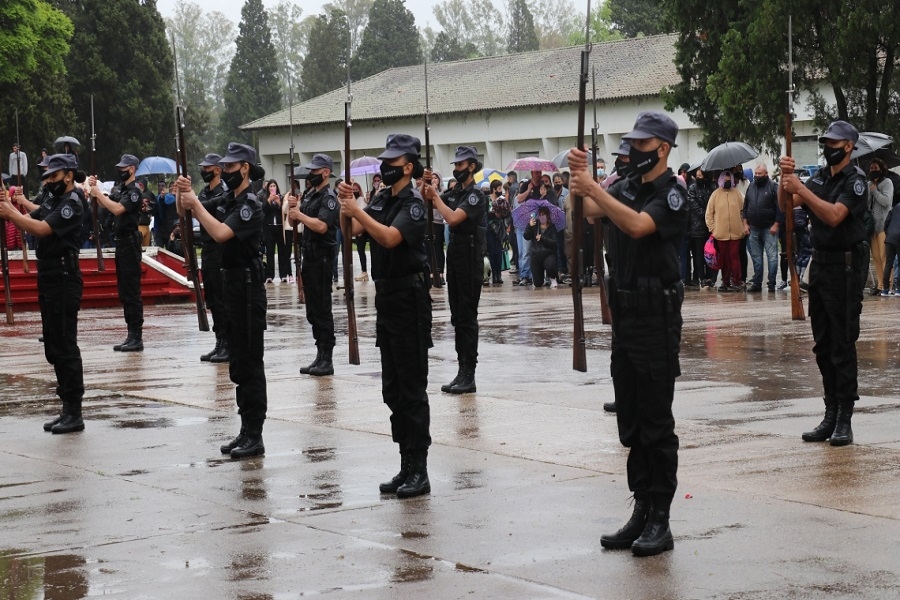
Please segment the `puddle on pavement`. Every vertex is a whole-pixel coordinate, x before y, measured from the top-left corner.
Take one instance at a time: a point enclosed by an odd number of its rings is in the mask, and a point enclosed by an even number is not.
[[[309,462],[314,463],[326,462],[332,460],[336,457],[336,449],[329,447],[313,447],[304,449],[302,452]]]
[[[391,581],[395,583],[415,583],[428,581],[434,578],[434,559],[408,550],[400,549],[401,559],[402,563],[394,567],[391,577]]]
[[[226,568],[229,572],[229,581],[240,581],[266,579],[268,578],[269,568],[267,555],[262,553],[240,553],[232,556],[231,562]]]
[[[471,471],[464,471],[454,474],[453,478],[454,490],[460,490],[477,489],[485,486],[482,481],[483,472],[479,470],[473,470]]]
[[[257,501],[267,499],[268,495],[265,481],[263,478],[253,477],[241,481],[241,490],[242,498],[246,500]]]
[[[16,557],[17,551],[0,552],[0,598],[7,598],[19,600],[79,600],[88,596],[89,588],[86,558],[76,555],[60,555]]]

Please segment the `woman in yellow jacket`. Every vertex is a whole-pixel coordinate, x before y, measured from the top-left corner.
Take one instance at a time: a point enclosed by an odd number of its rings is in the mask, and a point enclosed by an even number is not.
[[[733,174],[729,171],[725,171],[718,177],[718,188],[711,194],[707,207],[705,219],[708,228],[717,242],[722,274],[722,283],[719,292],[738,291],[742,288],[740,257],[739,258],[740,241],[746,234],[742,220],[743,196],[734,186]]]

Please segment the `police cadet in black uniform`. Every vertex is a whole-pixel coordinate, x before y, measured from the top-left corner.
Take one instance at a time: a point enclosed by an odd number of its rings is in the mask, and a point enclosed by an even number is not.
[[[573,149],[569,155],[571,192],[584,196],[586,217],[602,216],[609,225],[610,299],[612,318],[611,372],[615,394],[617,422],[621,444],[630,448],[627,464],[628,485],[634,496],[633,516],[621,530],[601,537],[601,545],[608,549],[629,549],[638,557],[658,554],[675,547],[669,527],[669,511],[677,483],[677,452],[679,444],[672,410],[675,378],[680,375],[679,352],[682,325],[681,308],[684,294],[680,276],[679,247],[687,226],[686,194],[667,164],[679,127],[663,112],[641,112],[632,131],[623,137],[631,143],[630,158],[632,173],[620,184],[605,192],[588,171],[586,153]]]
[[[201,225],[200,230],[200,237],[202,252],[202,273],[205,302],[211,313],[213,322],[212,328],[216,337],[216,345],[212,351],[200,356],[200,360],[215,363],[229,362],[229,355],[227,337],[228,320],[223,299],[224,290],[221,270],[222,266],[221,247]],[[221,180],[222,168],[219,164],[221,156],[211,152],[205,156],[203,161],[199,164],[201,177],[206,184],[198,196],[205,209],[220,221],[224,218],[224,210],[218,210],[226,192],[225,188]]]
[[[332,158],[326,154],[315,154],[311,163],[301,167],[309,170],[306,180],[309,187],[298,209],[298,198],[290,194],[286,196],[290,208],[289,217],[292,224],[303,224],[302,247],[302,274],[306,305],[307,319],[311,326],[317,349],[317,356],[310,365],[300,369],[301,374],[319,376],[332,375],[334,371],[332,357],[335,344],[334,321],[332,309],[332,262],[337,254],[336,232],[339,215],[339,208],[335,192],[328,186],[333,167]]]
[[[133,155],[123,154],[119,163],[115,165],[119,170],[121,185],[107,197],[101,192],[96,176],[89,177],[91,196],[116,218],[114,230],[116,272],[119,297],[123,305],[124,315],[129,334],[124,342],[113,347],[118,352],[143,351],[142,331],[143,323],[143,307],[141,293],[141,236],[137,228],[142,206],[141,192],[135,183],[135,172],[140,161]]]
[[[457,376],[448,384],[442,386],[441,391],[456,394],[472,393],[476,391],[475,375],[479,331],[478,320],[478,309],[483,279],[483,257],[486,251],[486,219],[488,202],[486,196],[474,184],[474,175],[482,169],[482,164],[478,161],[476,148],[468,146],[458,146],[453,162],[454,168],[453,174],[457,184],[453,189],[439,195],[429,183],[423,187],[423,194],[431,200],[450,228],[449,243],[447,247],[446,267],[447,294],[451,312],[451,323],[455,329],[455,341],[459,367]],[[429,182],[432,178],[429,172],[424,179]]]
[[[853,440],[851,422],[855,401],[859,399],[856,342],[859,336],[864,284],[869,270],[869,247],[866,237],[864,218],[868,196],[865,176],[851,164],[851,155],[859,136],[855,127],[844,121],[834,121],[819,139],[827,166],[821,169],[803,185],[794,173],[795,163],[791,157],[781,157],[782,186],[793,198],[793,206],[803,206],[810,218],[812,243],[814,250],[809,279],[809,311],[814,341],[813,351],[823,380],[825,412],[823,421],[811,431],[802,434],[802,440],[814,442],[830,440],[832,446],[849,445]],[[780,204],[781,208],[790,216],[793,208]]]
[[[265,454],[262,432],[267,409],[267,394],[263,355],[267,305],[264,267],[259,253],[263,216],[262,202],[251,191],[250,182],[261,179],[265,173],[257,164],[257,153],[252,147],[232,141],[220,163],[223,167],[222,179],[229,191],[216,205],[216,215],[211,214],[206,207],[211,201],[201,202],[191,189],[190,178],[178,177],[178,211],[191,210],[213,240],[220,244],[225,312],[229,325],[227,332],[230,356],[229,375],[236,386],[236,399],[242,424],[239,434],[229,443],[220,447],[221,452],[235,459]]]
[[[46,360],[54,367],[57,380],[56,392],[62,402],[62,413],[55,419],[44,424],[44,430],[57,434],[81,431],[85,428],[81,410],[84,391],[82,358],[77,341],[78,318],[83,288],[83,282],[78,260],[84,206],[82,198],[75,190],[75,183],[85,181],[85,175],[77,171],[77,160],[73,155],[59,154],[50,157],[42,177],[45,195],[41,205],[32,204],[19,192],[14,201],[32,211],[27,215],[21,214],[8,200],[6,190],[0,191],[0,218],[10,220],[18,227],[37,238],[36,254],[38,270],[37,280]]]
[[[365,209],[359,209],[351,185],[343,181],[339,187],[342,214],[354,219],[352,233],[355,237],[365,232],[370,236],[372,261],[371,272],[376,287],[376,342],[381,354],[383,400],[391,409],[392,440],[400,446],[401,470],[389,481],[378,486],[381,492],[407,498],[429,493],[431,489],[427,471],[427,456],[430,443],[430,411],[426,389],[428,378],[428,350],[431,346],[432,308],[429,292],[428,257],[425,248],[426,218],[422,196],[412,187],[412,179],[422,177],[425,171],[420,161],[421,141],[404,133],[388,135],[385,151],[380,155],[382,182],[386,187],[376,194]]]

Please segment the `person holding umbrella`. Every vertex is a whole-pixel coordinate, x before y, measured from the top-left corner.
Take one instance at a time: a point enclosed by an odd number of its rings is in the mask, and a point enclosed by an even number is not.
[[[684,296],[678,251],[687,227],[686,193],[667,163],[678,133],[678,125],[662,112],[644,112],[638,115],[633,131],[622,137],[631,144],[629,156],[633,175],[605,191],[589,171],[586,151],[571,149],[569,157],[572,194],[584,197],[585,217],[602,217],[609,221],[609,293],[613,327],[611,369],[615,393],[617,424],[621,443],[630,449],[627,464],[628,487],[634,494],[634,511],[627,524],[615,533],[601,535],[601,545],[608,549],[631,549],[636,556],[654,555],[673,549],[674,544],[669,525],[669,512],[677,484],[678,442],[672,410],[675,379],[680,374],[679,355],[682,322],[681,307]]]
[[[455,341],[459,367],[457,375],[451,382],[441,387],[442,392],[456,394],[474,393],[476,389],[475,375],[479,331],[478,320],[478,309],[483,279],[483,257],[486,251],[486,216],[488,204],[487,198],[474,184],[474,175],[484,167],[478,159],[475,146],[458,146],[452,163],[454,167],[453,176],[458,185],[443,194],[438,194],[429,182],[433,179],[430,171],[426,171],[421,192],[440,213],[450,228],[450,236],[447,248],[446,264],[448,297],[451,313],[451,322],[455,329]]]
[[[116,244],[115,255],[117,284],[119,296],[122,303],[128,331],[126,339],[123,343],[112,346],[115,351],[130,352],[143,351],[142,328],[144,319],[141,291],[141,238],[138,228],[139,217],[143,204],[140,190],[135,183],[135,173],[140,161],[134,155],[124,154],[115,166],[119,171],[119,178],[121,185],[113,190],[109,197],[103,194],[96,176],[89,177],[90,195],[115,217],[114,235]]]

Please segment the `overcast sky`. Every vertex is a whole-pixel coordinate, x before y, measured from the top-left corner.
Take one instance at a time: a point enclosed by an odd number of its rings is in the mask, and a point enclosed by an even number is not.
[[[432,14],[433,8],[440,0],[406,0],[406,7],[413,12],[418,28],[427,25],[437,28],[437,23]],[[202,6],[205,11],[217,10],[225,14],[236,24],[240,21],[240,12],[245,0],[217,0],[213,3],[192,1]],[[294,4],[302,8],[304,17],[320,13],[322,7],[329,0],[293,0]],[[160,12],[164,17],[172,16],[177,0],[157,0],[157,5]],[[270,8],[277,4],[279,0],[263,0],[264,7]],[[493,0],[498,9],[505,12],[503,0]]]

